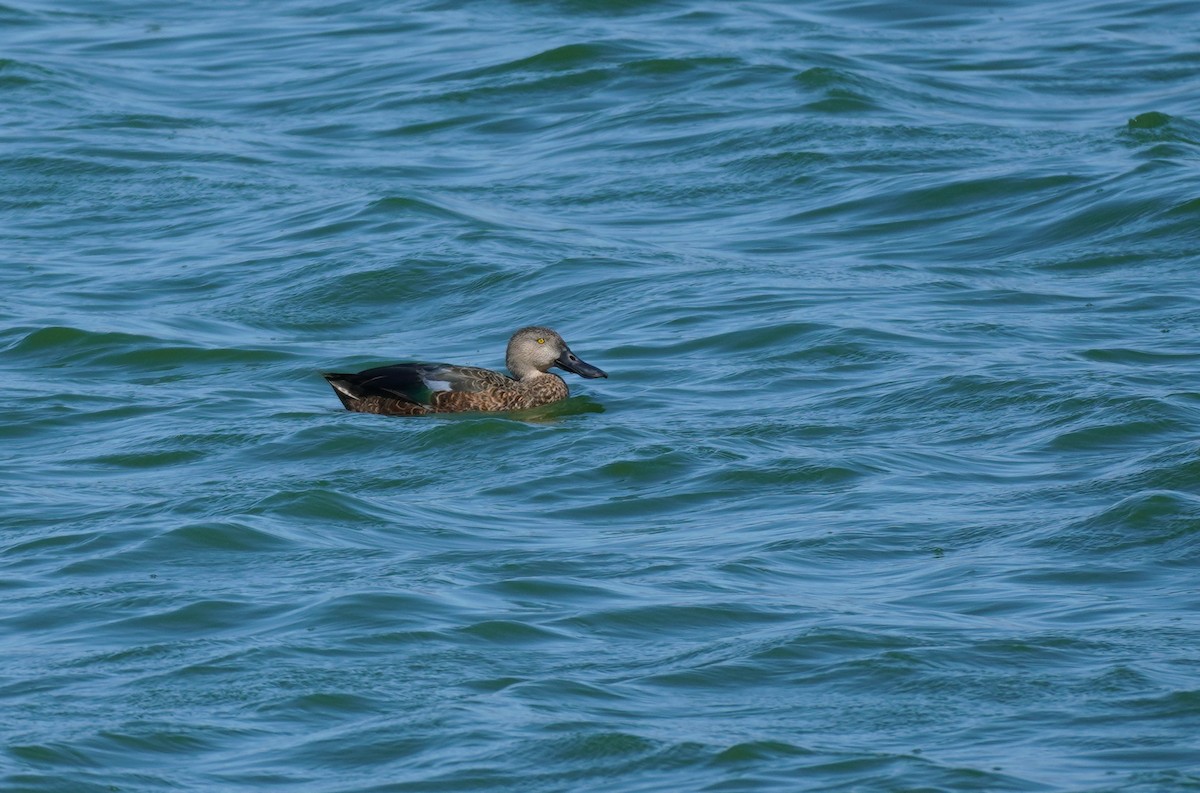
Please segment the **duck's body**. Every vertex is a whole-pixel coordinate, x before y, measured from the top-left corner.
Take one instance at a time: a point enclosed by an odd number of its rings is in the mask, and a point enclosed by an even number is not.
[[[501,411],[525,409],[564,399],[569,395],[567,384],[557,375],[549,374],[517,380],[499,372],[481,368],[433,363],[403,363],[366,370],[355,374],[329,373],[325,375],[344,406],[351,411],[386,415],[411,416],[442,412]]]
[[[440,363],[403,363],[369,369],[355,374],[329,373],[323,374],[345,407],[351,411],[386,415],[411,416],[451,412],[520,410],[547,404],[567,398],[569,391],[563,379],[546,371],[554,365],[588,378],[608,377],[606,373],[576,357],[558,334],[549,328],[534,326],[518,330],[509,341],[506,363],[513,376],[482,368]]]

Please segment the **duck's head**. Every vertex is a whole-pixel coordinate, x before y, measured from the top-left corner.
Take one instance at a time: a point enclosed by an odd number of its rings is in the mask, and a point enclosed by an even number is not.
[[[517,381],[539,373],[544,373],[555,366],[586,378],[608,377],[604,371],[583,361],[574,354],[559,334],[551,329],[539,325],[519,329],[509,340],[506,357],[506,366]]]

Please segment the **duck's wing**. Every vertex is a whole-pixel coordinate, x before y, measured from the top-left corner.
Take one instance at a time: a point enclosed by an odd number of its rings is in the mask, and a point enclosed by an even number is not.
[[[422,406],[432,406],[437,394],[445,392],[478,392],[511,384],[511,379],[497,372],[481,368],[439,363],[401,363],[369,369],[355,374],[329,373],[323,374],[339,395],[355,400],[371,398],[396,399]]]

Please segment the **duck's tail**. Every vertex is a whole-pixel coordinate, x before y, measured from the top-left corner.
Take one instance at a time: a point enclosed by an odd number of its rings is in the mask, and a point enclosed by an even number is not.
[[[331,386],[342,403],[349,410],[356,410],[358,404],[363,397],[357,388],[355,381],[359,379],[358,375],[343,373],[321,373]]]

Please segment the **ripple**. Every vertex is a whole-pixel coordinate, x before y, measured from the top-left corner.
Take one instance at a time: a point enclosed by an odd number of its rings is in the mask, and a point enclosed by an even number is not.
[[[1139,551],[1128,559],[1146,558],[1177,559],[1186,558],[1198,550],[1197,541],[1200,536],[1197,519],[1200,514],[1200,499],[1188,494],[1171,491],[1146,491],[1129,496],[1073,524],[1054,536],[1045,539],[1041,545],[1094,555],[1117,554]]]
[[[70,327],[47,327],[30,331],[3,350],[17,358],[60,366],[85,364],[120,367],[127,371],[151,371],[197,364],[241,365],[286,360],[289,355],[275,351],[209,348],[173,343],[150,336],[115,332],[93,331]]]

